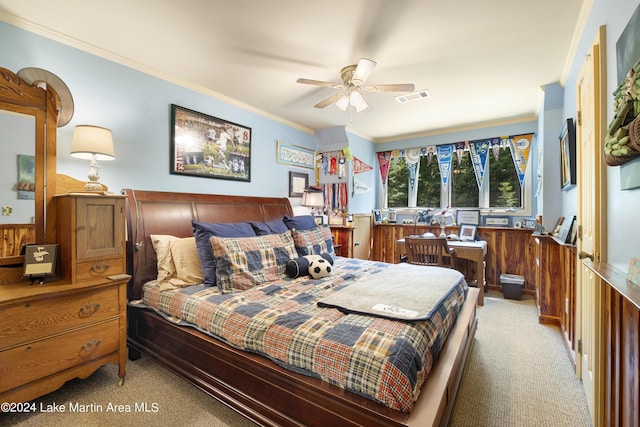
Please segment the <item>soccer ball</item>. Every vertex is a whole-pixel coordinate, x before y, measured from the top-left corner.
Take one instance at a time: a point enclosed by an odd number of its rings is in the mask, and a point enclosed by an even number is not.
[[[325,277],[330,275],[332,271],[332,266],[325,258],[319,257],[311,261],[309,265],[309,274],[313,279],[317,279]]]

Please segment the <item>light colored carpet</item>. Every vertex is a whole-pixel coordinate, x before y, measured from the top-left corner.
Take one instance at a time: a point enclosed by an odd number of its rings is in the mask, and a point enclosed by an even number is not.
[[[485,298],[485,306],[478,308],[479,327],[452,416],[451,427],[481,426],[540,427],[591,426],[582,385],[573,373],[558,328],[538,324],[536,311],[533,299],[524,297],[523,301],[505,300],[498,292],[490,292]],[[143,356],[139,361],[128,362],[126,381],[122,387],[117,386],[117,369],[113,366],[104,366],[86,380],[73,380],[57,391],[34,401],[38,410],[29,414],[0,414],[0,425],[54,427],[79,426],[138,426],[153,425],[176,426],[255,426],[251,422]],[[94,413],[69,413],[70,404],[94,405]],[[65,406],[66,413],[48,413],[40,411],[41,405],[48,406],[54,403]],[[110,404],[128,406],[133,412],[106,412]],[[140,409],[144,403],[151,412],[135,412],[136,403]],[[103,410],[97,413],[100,404]]]
[[[485,305],[478,310],[478,328],[474,345],[463,377],[450,423],[454,427],[472,426],[549,427],[571,426],[575,427],[592,425],[582,384],[575,374],[564,345],[559,327],[538,324],[535,300],[525,295],[521,301],[504,299],[500,292],[490,291],[485,297]]]

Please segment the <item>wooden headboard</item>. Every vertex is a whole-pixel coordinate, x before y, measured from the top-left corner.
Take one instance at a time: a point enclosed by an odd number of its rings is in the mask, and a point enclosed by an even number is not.
[[[121,191],[127,198],[127,272],[133,276],[129,284],[128,299],[140,299],[143,284],[157,277],[157,259],[150,240],[150,234],[172,235],[179,237],[193,236],[192,219],[209,223],[225,223],[249,221],[267,222],[281,218],[285,215],[294,215],[288,198],[251,197],[150,191],[126,189]]]

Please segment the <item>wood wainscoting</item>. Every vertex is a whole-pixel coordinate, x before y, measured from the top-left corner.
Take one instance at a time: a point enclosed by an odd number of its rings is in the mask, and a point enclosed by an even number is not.
[[[640,412],[640,382],[638,374],[640,370],[640,286],[634,284],[626,279],[626,273],[608,264],[600,263],[590,263],[586,261],[586,266],[600,278],[600,290],[603,296],[601,309],[603,322],[601,326],[603,336],[604,352],[602,387],[604,406],[604,425],[611,426],[637,426]]]
[[[500,275],[504,273],[522,275],[525,279],[524,293],[535,295],[535,271],[533,267],[533,248],[531,240],[532,230],[526,229],[491,227],[479,227],[477,235],[479,239],[487,241],[486,268],[486,279],[488,287],[500,290]],[[400,255],[396,246],[396,241],[412,234],[422,234],[429,231],[437,236],[440,232],[440,227],[432,226],[418,225],[414,231],[414,224],[375,224],[373,232],[373,241],[372,260],[394,263],[400,262]],[[445,233],[458,233],[458,226],[446,227]]]

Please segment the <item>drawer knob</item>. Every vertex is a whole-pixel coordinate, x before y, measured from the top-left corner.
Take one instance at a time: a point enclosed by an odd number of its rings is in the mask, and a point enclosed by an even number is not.
[[[109,265],[101,262],[98,263],[93,265],[90,269],[92,273],[100,275],[106,273],[109,269]]]
[[[90,303],[83,306],[80,310],[80,317],[88,317],[94,314],[99,310],[100,306],[100,304],[96,303]]]
[[[81,351],[86,352],[91,352],[95,351],[101,342],[101,340],[95,339],[93,339],[82,346]]]

